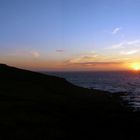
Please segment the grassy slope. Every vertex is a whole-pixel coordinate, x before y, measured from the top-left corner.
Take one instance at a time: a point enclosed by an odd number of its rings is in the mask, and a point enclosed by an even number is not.
[[[133,113],[129,111],[124,107],[120,104],[119,100],[114,97],[109,97],[103,92],[95,90],[91,90],[75,86],[66,81],[65,79],[52,76],[45,75],[34,72],[19,69],[11,67],[4,65],[0,65],[0,112],[1,110],[0,121],[1,137],[4,136],[9,138],[7,139],[18,139],[22,140],[33,139],[40,140],[49,139],[49,140],[61,138],[62,139],[100,139],[101,135],[109,139],[118,139],[122,138],[124,139],[133,138],[137,136],[136,132],[138,127],[140,123],[139,118],[139,113]],[[130,131],[132,133],[127,133]]]

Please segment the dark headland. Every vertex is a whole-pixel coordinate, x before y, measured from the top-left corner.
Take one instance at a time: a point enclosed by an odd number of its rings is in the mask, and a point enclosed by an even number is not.
[[[113,96],[109,96],[105,91],[92,90],[76,86],[68,82],[64,79],[53,76],[46,75],[39,73],[20,69],[8,66],[4,64],[0,64],[0,139],[19,140],[56,140],[60,139],[71,140],[75,139],[78,140],[98,140],[102,139],[117,140],[126,140],[140,138],[139,134],[140,126],[140,116],[139,112],[134,112],[128,108],[121,100],[119,97]]]

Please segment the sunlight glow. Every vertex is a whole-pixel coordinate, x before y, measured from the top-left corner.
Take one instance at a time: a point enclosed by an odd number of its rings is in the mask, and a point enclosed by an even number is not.
[[[140,71],[140,63],[136,63],[132,64],[132,69],[135,71]]]

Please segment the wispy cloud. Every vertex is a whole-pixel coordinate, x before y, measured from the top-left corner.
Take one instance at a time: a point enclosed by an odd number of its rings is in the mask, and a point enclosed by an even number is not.
[[[139,52],[139,50],[132,50],[128,51],[121,51],[120,54],[125,55],[131,55],[135,54]]]
[[[35,58],[39,58],[40,57],[40,53],[37,51],[31,51],[31,55]]]
[[[73,61],[65,63],[69,66],[75,66],[79,67],[77,66],[84,68],[82,69],[87,68],[93,68],[98,70],[99,68],[101,71],[101,68],[107,69],[110,68],[112,69],[113,67],[112,66],[116,67],[120,66],[119,67],[123,65],[125,63],[122,61],[110,61],[112,60],[108,61],[110,60],[106,61],[96,60],[91,62],[87,61],[86,63],[86,61],[84,62],[80,61],[76,62],[71,62]]]
[[[107,61],[109,62],[89,62],[81,63],[83,62],[77,64],[84,65],[93,65],[91,66],[100,65],[114,65],[123,64],[125,62],[111,62]]]
[[[92,54],[92,55],[90,54],[82,56],[78,56],[74,58],[67,60],[65,63],[69,65],[73,65],[88,66],[100,66],[105,65],[103,66],[108,65],[116,65],[121,64],[123,63],[121,59],[118,60],[118,59],[107,57],[105,55],[101,55],[96,53]]]
[[[115,35],[123,28],[117,27],[113,29],[112,34]]]
[[[123,41],[117,44],[115,44],[108,48],[109,49],[116,49],[127,48],[130,47],[128,48],[132,47],[130,48],[135,47],[139,47],[140,45],[140,39],[136,40],[128,41]]]
[[[78,56],[76,57],[66,61],[66,62],[71,64],[82,63],[80,62],[84,63],[88,62],[92,62],[96,60],[98,55],[96,54],[92,54],[94,55],[90,55]]]

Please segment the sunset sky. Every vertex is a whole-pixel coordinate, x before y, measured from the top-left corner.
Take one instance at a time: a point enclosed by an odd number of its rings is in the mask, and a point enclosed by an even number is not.
[[[28,69],[35,70],[72,70],[124,70],[131,69],[135,64],[138,67],[140,60],[140,0],[0,0],[0,63],[4,63],[15,66]]]

